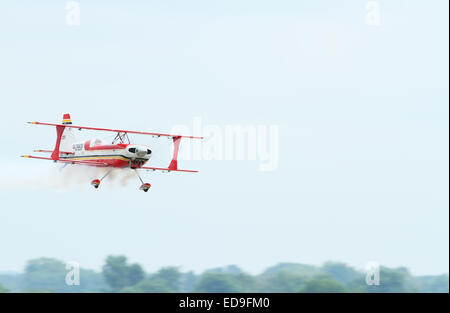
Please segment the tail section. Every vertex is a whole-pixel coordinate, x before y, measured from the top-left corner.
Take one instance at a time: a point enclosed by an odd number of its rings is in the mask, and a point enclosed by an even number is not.
[[[68,115],[67,113],[63,115],[62,125],[63,124],[72,124],[71,118],[69,113]]]
[[[75,131],[73,128],[69,127],[65,127],[61,137],[60,147],[59,151],[73,152],[73,145],[76,141]],[[63,125],[67,125],[72,124],[70,114],[64,114],[63,117],[62,123]]]

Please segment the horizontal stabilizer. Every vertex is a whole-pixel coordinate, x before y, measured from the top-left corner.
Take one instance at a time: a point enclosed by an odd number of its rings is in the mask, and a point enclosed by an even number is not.
[[[54,151],[52,150],[46,150],[38,149],[40,150],[34,150],[33,152],[47,153],[51,153]],[[59,152],[59,153],[66,154],[74,154],[74,152],[60,151]]]
[[[157,171],[172,172],[170,171],[187,172],[196,173],[199,171],[195,170],[189,170],[177,169],[165,168],[147,167],[141,167],[140,169],[150,170]]]

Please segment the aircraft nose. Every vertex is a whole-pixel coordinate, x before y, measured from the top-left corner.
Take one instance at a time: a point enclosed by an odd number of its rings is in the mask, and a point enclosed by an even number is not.
[[[136,150],[135,154],[139,157],[143,157],[147,155],[147,149],[142,147],[137,147]]]

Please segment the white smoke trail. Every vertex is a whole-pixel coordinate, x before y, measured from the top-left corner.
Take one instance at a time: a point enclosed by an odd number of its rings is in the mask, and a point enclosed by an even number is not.
[[[1,189],[17,190],[30,189],[46,189],[65,190],[77,187],[90,186],[91,181],[95,179],[101,179],[107,172],[111,170],[107,177],[105,177],[102,183],[107,181],[108,184],[113,186],[117,184],[120,186],[126,186],[129,182],[131,178],[137,178],[133,170],[127,169],[115,169],[76,165],[49,164],[23,163],[11,163],[6,167],[0,168],[1,173],[0,186]]]

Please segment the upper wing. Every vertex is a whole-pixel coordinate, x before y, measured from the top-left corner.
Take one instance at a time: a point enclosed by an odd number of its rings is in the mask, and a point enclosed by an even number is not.
[[[95,130],[102,131],[106,131],[120,133],[118,132],[125,133],[135,134],[148,135],[158,137],[162,136],[174,138],[182,138],[199,139],[203,139],[203,137],[191,136],[175,135],[171,134],[157,133],[150,132],[134,131],[125,130],[113,129],[101,128],[91,127],[79,126],[68,124],[55,124],[51,123],[33,122],[27,122],[30,124],[40,125],[55,126],[60,126],[81,129]]]

